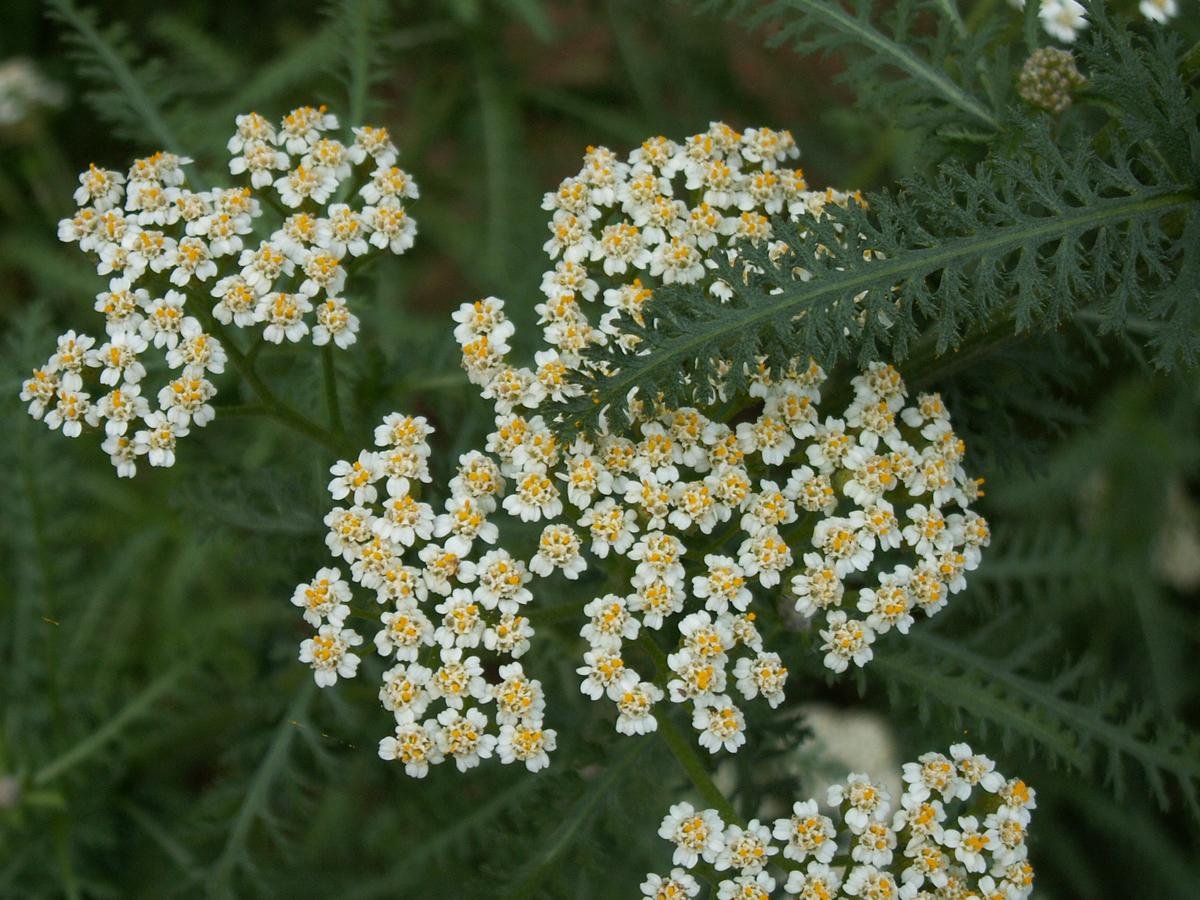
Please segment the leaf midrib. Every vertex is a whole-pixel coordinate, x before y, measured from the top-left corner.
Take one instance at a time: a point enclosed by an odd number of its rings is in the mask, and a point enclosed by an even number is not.
[[[959,239],[934,248],[910,251],[883,261],[874,261],[859,270],[850,270],[784,290],[767,303],[760,303],[725,324],[653,346],[649,358],[653,361],[643,366],[625,366],[606,382],[605,393],[611,396],[624,396],[628,390],[644,380],[647,372],[675,367],[706,345],[723,340],[736,332],[755,331],[760,323],[774,318],[790,306],[807,301],[814,302],[829,296],[870,287],[881,282],[893,284],[918,273],[925,274],[942,269],[958,259],[984,255],[991,251],[1016,248],[1041,239],[1063,235],[1078,229],[1086,231],[1106,221],[1130,220],[1148,212],[1196,202],[1196,198],[1186,192],[1175,190],[1168,192],[1154,192],[1147,198],[1144,193],[1129,199],[1102,201],[1073,216],[1057,217],[1033,226],[1027,224],[990,232],[988,237]]]
[[[825,19],[833,27],[852,35],[882,56],[892,60],[893,65],[907,72],[915,78],[926,82],[954,105],[994,128],[998,126],[996,119],[979,101],[956,84],[948,77],[923,61],[905,47],[889,39],[868,23],[848,13],[843,9],[815,0],[784,0],[787,5],[809,11],[811,15]]]

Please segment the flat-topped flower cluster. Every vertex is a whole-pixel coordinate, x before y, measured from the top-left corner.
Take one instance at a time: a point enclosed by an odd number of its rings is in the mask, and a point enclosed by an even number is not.
[[[547,766],[557,733],[543,726],[544,699],[541,685],[516,661],[528,650],[533,631],[521,610],[533,597],[527,586],[532,576],[523,561],[496,547],[498,528],[489,519],[505,489],[505,481],[496,463],[477,451],[463,455],[440,514],[420,499],[421,485],[430,482],[428,437],[433,431],[424,418],[392,413],[375,431],[376,450],[363,450],[354,461],[340,461],[331,468],[330,492],[335,501],[345,501],[325,517],[329,552],[349,566],[351,580],[375,595],[380,626],[373,640],[379,654],[396,663],[383,673],[379,697],[384,708],[395,715],[395,733],[379,742],[380,757],[402,762],[408,775],[423,778],[429,767],[452,759],[462,772],[497,753],[504,764],[520,761],[532,772]],[[351,615],[352,589],[337,566],[319,569],[312,581],[298,585],[291,599],[317,633],[300,645],[300,660],[311,665],[317,684],[324,687],[355,675],[361,659],[353,651],[363,638],[345,623]]]
[[[700,406],[672,408],[632,395],[623,411],[608,411],[598,432],[560,443],[552,404],[580,395],[580,375],[591,367],[614,372],[638,343],[628,324],[645,322],[644,308],[658,286],[675,282],[704,284],[717,304],[729,288],[704,263],[714,247],[735,256],[740,241],[771,241],[773,214],[799,221],[850,195],[808,191],[801,170],[784,167],[798,152],[789,133],[716,124],[679,144],[662,137],[651,138],[622,162],[607,148],[589,148],[582,171],[545,197],[553,236],[544,249],[558,262],[542,281],[546,302],[537,306],[547,347],[536,352],[532,369],[508,361],[515,328],[497,297],[464,304],[454,316],[466,374],[494,405],[496,417],[487,445],[514,486],[503,508],[524,521],[546,521],[536,565],[574,579],[595,559],[620,576],[616,588],[584,606],[583,692],[617,705],[617,730],[630,734],[655,730],[654,705],[665,698],[688,704],[703,746],[734,751],[745,741],[743,713],[733,695],[780,704],[788,672],[779,655],[765,649],[751,604],[756,591],[773,609],[780,594],[804,617],[816,618],[827,667],[837,672],[870,661],[875,636],[893,630],[906,634],[918,611],[932,616],[962,587],[990,538],[986,522],[969,508],[980,487],[961,467],[965,451],[937,394],[921,394],[912,405],[898,371],[879,363],[853,380],[851,402],[831,416],[819,410],[827,376],[813,360],[796,358],[781,376],[760,365],[745,396],[729,397],[725,370],[696,388]],[[626,646],[672,623],[666,672],[638,672]],[[583,307],[602,295],[607,308],[594,326]],[[594,345],[611,352],[585,354]]]
[[[634,403],[629,427],[561,444],[542,416],[525,414],[562,393],[558,360],[542,358],[536,371],[509,367],[504,359],[513,330],[500,301],[492,298],[463,306],[455,317],[467,367],[474,366],[470,348],[487,345],[494,358],[485,393],[496,403],[496,426],[486,444],[513,485],[503,509],[525,521],[546,521],[532,569],[577,578],[592,558],[611,572],[623,572],[616,558],[628,559],[626,583],[584,605],[582,691],[594,699],[607,698],[617,706],[617,730],[630,734],[655,730],[654,705],[668,695],[673,702],[690,704],[701,743],[711,751],[736,749],[745,741],[743,713],[731,695],[780,704],[788,672],[778,654],[765,649],[752,605],[756,594],[773,608],[781,595],[820,631],[825,666],[836,672],[870,661],[876,636],[893,630],[906,634],[917,614],[934,615],[963,587],[991,537],[984,519],[969,509],[980,488],[961,467],[965,446],[953,431],[947,410],[937,394],[922,394],[910,405],[902,378],[893,367],[877,363],[852,381],[853,400],[834,417],[819,412],[826,376],[816,364],[794,365],[782,381],[757,372],[748,399],[750,413],[732,425],[693,407],[670,409]],[[645,630],[663,630],[670,622],[675,649],[666,657],[667,673],[638,673],[624,648]]]
[[[541,381],[552,378],[551,395],[573,396],[573,373],[614,367],[621,353],[635,351],[639,339],[630,327],[645,325],[644,311],[657,286],[673,284],[700,285],[718,302],[729,296],[730,286],[713,274],[710,254],[721,250],[734,259],[742,242],[776,244],[770,218],[780,216],[800,222],[819,216],[828,203],[844,204],[860,196],[832,190],[810,191],[802,170],[789,165],[800,155],[791,133],[764,128],[739,131],[719,122],[679,143],[662,136],[651,137],[623,160],[606,147],[588,147],[581,171],[544,197],[543,208],[551,211],[550,236],[544,248],[553,265],[541,279],[544,301],[536,306],[546,348],[535,358]],[[507,394],[516,405],[528,405],[546,391],[545,386],[514,376],[508,367],[498,366],[497,352],[480,338],[464,345],[465,364],[473,380],[490,393]],[[707,402],[722,393],[724,372],[713,372],[698,402]],[[604,361],[587,357],[584,351],[602,346],[612,351]]]
[[[343,297],[350,264],[379,251],[403,253],[413,244],[416,228],[404,205],[419,195],[412,177],[394,165],[398,153],[385,128],[355,127],[349,144],[332,135],[339,123],[325,108],[301,107],[285,115],[277,127],[256,112],[236,117],[237,132],[229,139],[230,171],[248,183],[193,192],[184,171],[192,160],[162,151],[135,161],[126,174],[93,166],[80,175],[75,214],[59,223],[59,237],[87,253],[108,286],[96,295],[94,309],[104,317],[105,339],[71,330],[60,336],[54,354],[24,382],[21,395],[33,417],[71,437],[104,424],[103,448],[121,476],[133,477],[139,457],[158,467],[174,464],[176,440],[212,420],[217,389],[209,377],[224,372],[228,350],[214,334],[222,325],[259,331],[262,340],[276,344],[303,340],[345,348],[354,343],[360,322]],[[152,372],[166,381],[158,391],[145,391],[145,377]],[[146,359],[152,347],[162,358]]]
[[[672,871],[667,875],[650,874],[640,888],[646,900],[679,900],[700,895],[701,884],[692,871],[714,884],[714,896],[722,900],[764,900],[775,895],[814,900],[848,896],[865,900],[931,900],[972,897],[981,900],[1017,900],[1031,895],[1034,875],[1025,844],[1037,793],[1018,778],[1005,779],[986,756],[975,754],[967,744],[955,744],[948,755],[932,751],[903,766],[904,793],[894,802],[887,789],[860,772],[827,789],[825,814],[815,798],[793,804],[792,813],[769,824],[754,818],[744,826],[725,823],[715,809],[696,810],[686,801],[672,806],[659,827],[659,835],[675,845]]]

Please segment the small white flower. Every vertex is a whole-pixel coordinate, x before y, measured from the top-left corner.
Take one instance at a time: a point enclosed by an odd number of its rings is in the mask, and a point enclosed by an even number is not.
[[[844,672],[851,662],[861,668],[873,657],[872,644],[875,638],[875,633],[867,623],[859,620],[848,620],[846,614],[840,610],[829,614],[827,621],[830,628],[819,631],[824,643],[821,649],[828,651],[823,661],[826,667],[837,673]]]
[[[105,431],[107,436],[111,437],[124,435],[127,431],[130,422],[148,415],[150,411],[147,400],[140,396],[140,386],[127,384],[116,388],[99,399],[92,411],[94,416],[105,420]]]
[[[954,856],[969,872],[980,873],[987,871],[988,865],[986,854],[993,852],[998,848],[997,836],[991,832],[981,832],[979,820],[972,815],[958,818],[959,829],[946,829],[943,838],[943,845],[955,851]]]
[[[438,742],[439,730],[435,721],[429,720],[422,724],[407,720],[397,724],[394,737],[390,736],[380,740],[378,753],[381,759],[404,762],[406,774],[415,778],[423,778],[427,774],[429,766],[439,764],[444,758],[444,752]]]
[[[769,900],[776,885],[776,880],[765,872],[754,874],[741,875],[731,879],[719,882],[717,888],[717,900]]]
[[[481,615],[481,608],[475,601],[471,591],[464,588],[457,588],[451,592],[450,596],[435,607],[435,611],[442,615],[442,626],[435,631],[435,640],[444,647],[474,648],[480,644],[486,624]]]
[[[526,586],[533,578],[523,562],[512,557],[508,550],[498,549],[489,551],[481,557],[476,565],[478,584],[474,591],[475,598],[486,610],[498,609],[503,613],[514,614],[523,605],[532,600],[532,594]]]
[[[297,342],[310,332],[303,317],[313,309],[311,303],[305,295],[282,292],[265,294],[258,302],[255,311],[255,316],[258,321],[267,323],[263,333],[264,339],[270,343],[281,344],[285,338],[292,343]]]
[[[770,857],[778,853],[778,848],[771,843],[771,829],[761,823],[757,819],[751,819],[744,828],[732,823],[728,826],[723,837],[724,847],[714,863],[714,868],[718,871],[725,871],[732,868],[751,875],[759,873],[770,861]]]
[[[869,823],[858,833],[851,849],[851,858],[858,863],[881,868],[885,868],[891,864],[896,843],[896,833],[884,822],[873,821]]]
[[[132,439],[124,435],[108,435],[100,448],[109,455],[111,463],[117,471],[118,477],[131,478],[136,474],[136,449]]]
[[[692,578],[692,588],[694,596],[705,601],[706,608],[717,613],[725,613],[730,606],[739,611],[746,611],[752,597],[750,590],[746,586],[746,574],[740,565],[730,557],[712,554],[707,554],[704,559],[708,574]]]
[[[147,371],[138,356],[148,348],[148,342],[136,332],[121,331],[111,337],[109,342],[90,352],[94,355],[93,365],[102,367],[100,382],[105,385],[115,386],[123,382],[129,385],[137,385],[144,377]]]
[[[825,900],[836,896],[841,883],[841,877],[836,870],[821,862],[810,862],[804,871],[792,870],[789,874],[784,888],[787,893],[795,896],[801,900]]]
[[[691,868],[702,858],[709,863],[713,863],[723,848],[723,834],[724,824],[716,810],[708,809],[697,812],[690,803],[682,802],[671,806],[658,829],[659,836],[676,844],[672,864]]]
[[[473,708],[463,713],[456,709],[445,709],[436,717],[439,727],[437,738],[439,748],[445,756],[454,758],[458,771],[464,772],[479,765],[480,761],[491,757],[497,743],[497,737],[486,732],[488,721],[480,710]]]
[[[98,212],[103,212],[119,205],[124,194],[125,177],[119,172],[97,168],[96,164],[91,164],[88,170],[79,175],[79,185],[74,194],[74,202],[81,207],[89,204]]]
[[[664,698],[663,691],[652,683],[631,680],[622,684],[620,695],[614,698],[618,709],[618,716],[615,727],[619,733],[627,735],[641,735],[657,731],[657,721],[653,713],[653,706]]]
[[[583,607],[583,614],[590,619],[580,631],[581,636],[595,649],[619,651],[623,641],[636,639],[641,624],[630,613],[625,599],[614,594],[608,594],[593,600]]]
[[[341,349],[345,349],[355,343],[360,323],[358,317],[349,311],[344,298],[328,297],[316,307],[317,324],[313,330],[313,343],[317,346],[323,346],[331,341]]]
[[[524,763],[528,771],[536,772],[550,765],[548,754],[556,748],[556,730],[546,729],[537,723],[519,723],[514,725],[508,724],[501,726],[498,747],[501,763],[506,765],[518,760]]]
[[[787,842],[783,850],[784,857],[802,863],[811,858],[821,864],[829,863],[837,851],[835,827],[831,819],[819,813],[815,799],[794,803],[791,817],[775,819],[772,832],[775,838]]]
[[[330,467],[330,473],[334,476],[327,486],[333,500],[340,500],[352,495],[354,504],[361,505],[374,503],[378,495],[375,483],[384,475],[378,454],[364,449],[355,461],[340,460]]]
[[[986,756],[974,753],[967,743],[958,743],[950,746],[950,752],[966,790],[965,792],[960,789],[960,798],[965,799],[972,786],[979,785],[990,793],[996,793],[1004,787],[1005,781],[1002,775],[995,771],[995,762]]]
[[[430,694],[435,698],[441,698],[450,709],[457,710],[462,709],[465,700],[471,698],[481,701],[488,699],[488,685],[482,676],[483,672],[479,657],[471,656],[464,659],[462,648],[444,648],[440,650],[441,665],[435,670],[429,685]]]
[[[399,663],[383,673],[379,697],[384,708],[394,713],[398,722],[408,721],[423,714],[432,699],[427,688],[433,673],[429,668],[416,663]]]
[[[626,667],[618,651],[595,649],[585,652],[583,658],[585,665],[577,668],[577,674],[584,676],[580,691],[594,701],[606,695],[613,701],[619,700],[626,687],[637,681],[636,673]]]
[[[321,687],[327,687],[337,683],[338,677],[349,678],[355,677],[360,658],[348,649],[362,643],[362,637],[352,630],[333,624],[323,624],[315,636],[306,640],[301,644],[299,660],[313,667],[316,683]]]
[[[290,601],[304,610],[304,620],[315,628],[319,628],[324,620],[339,629],[350,614],[349,602],[351,598],[351,591],[349,585],[341,579],[341,572],[335,568],[323,568],[318,570],[312,581],[297,586]]]
[[[406,547],[410,547],[418,540],[427,541],[431,539],[435,520],[434,512],[428,504],[418,501],[405,491],[399,494],[390,494],[383,503],[383,515],[374,520],[371,527],[375,534]]]
[[[146,317],[140,326],[140,336],[147,341],[151,341],[156,348],[174,349],[179,341],[182,328],[185,322],[199,324],[196,320],[184,314],[185,296],[177,291],[169,289],[163,297],[153,300],[146,310]]]
[[[540,721],[544,711],[545,703],[541,685],[537,680],[527,677],[520,663],[510,663],[499,668],[500,682],[491,687],[491,696],[497,707],[496,721],[501,725],[514,725],[524,721]]]
[[[174,465],[176,440],[188,434],[187,424],[171,420],[161,410],[148,414],[144,419],[147,428],[137,432],[134,438],[134,450],[137,455],[146,455],[151,466],[158,467],[169,467]]]
[[[545,577],[557,568],[568,580],[575,580],[586,568],[587,564],[581,552],[582,546],[579,536],[569,525],[553,524],[545,527],[539,537],[538,550],[529,565],[530,570]]]
[[[869,865],[858,865],[851,869],[842,886],[842,890],[849,896],[873,900],[874,898],[897,897],[901,896],[899,886],[892,874]]]
[[[759,653],[753,657],[741,657],[735,665],[733,672],[738,690],[746,699],[751,700],[761,694],[772,708],[776,708],[784,699],[783,689],[787,679],[788,671],[776,653]]]
[[[1086,15],[1086,8],[1074,0],[1043,0],[1038,13],[1045,31],[1052,37],[1065,43],[1072,43],[1081,31],[1085,30],[1089,25]]]
[[[644,900],[681,900],[697,896],[700,890],[700,885],[693,876],[680,867],[674,867],[669,876],[662,876],[649,872],[645,881],[639,886]]]
[[[827,803],[834,808],[844,807],[843,812],[844,821],[853,833],[861,834],[871,822],[884,822],[890,810],[891,798],[889,792],[883,787],[871,781],[867,775],[860,773],[851,773],[844,783],[837,783],[829,787],[827,794]]]
[[[619,554],[624,554],[633,544],[638,527],[636,520],[636,514],[633,510],[621,507],[613,498],[606,498],[588,508],[578,522],[580,526],[587,529],[591,539],[591,552],[600,559],[606,558],[611,550]]]
[[[378,653],[383,656],[392,656],[398,660],[411,662],[416,660],[421,647],[435,644],[433,624],[414,604],[399,603],[395,609],[381,614],[380,621],[382,628],[376,633],[374,640]]]

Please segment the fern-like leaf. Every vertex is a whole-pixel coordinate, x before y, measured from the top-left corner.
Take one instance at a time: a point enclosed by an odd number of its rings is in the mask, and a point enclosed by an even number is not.
[[[379,37],[386,33],[385,22],[387,7],[381,0],[335,0],[328,9],[327,15],[337,34],[337,73],[345,82],[349,101],[345,111],[347,123],[357,126],[362,123],[367,112],[367,103],[371,86],[382,80],[386,71]]]
[[[876,107],[894,115],[899,111],[906,125],[915,123],[919,114],[921,127],[954,123],[990,130],[999,127],[999,118],[987,98],[981,69],[988,34],[974,35],[965,30],[951,0],[908,0],[887,4],[872,0],[854,0],[845,6],[837,0],[708,0],[698,8],[736,18],[749,28],[770,26],[769,46],[787,45],[798,53],[839,54],[847,69],[840,79],[870,99]]]
[[[989,725],[999,729],[1003,742],[1023,741],[1031,750],[1051,762],[1061,762],[1088,774],[1099,768],[1105,782],[1119,798],[1124,794],[1131,770],[1139,770],[1164,811],[1180,796],[1194,816],[1200,819],[1200,739],[1177,723],[1158,723],[1149,708],[1135,708],[1122,714],[1120,693],[1111,689],[1098,690],[1090,704],[1074,699],[1090,671],[1086,665],[1069,666],[1047,683],[1026,673],[1032,659],[1050,649],[1055,639],[1052,632],[1035,641],[1027,641],[1005,659],[975,649],[993,641],[990,631],[969,644],[922,631],[910,635],[913,650],[889,652],[875,660],[876,671],[887,679],[894,698],[917,696],[922,713],[928,716],[934,701],[986,735]]]
[[[847,358],[860,365],[882,357],[898,363],[911,355],[926,366],[964,342],[1054,327],[1086,305],[1099,319],[1099,332],[1121,331],[1132,315],[1156,324],[1152,360],[1162,368],[1195,363],[1200,352],[1195,276],[1200,260],[1200,140],[1176,137],[1163,153],[1164,129],[1197,119],[1181,89],[1154,91],[1153,106],[1124,112],[1100,152],[1087,138],[1060,144],[1044,120],[1012,122],[1015,147],[999,146],[977,167],[947,161],[933,177],[910,179],[896,193],[882,192],[842,208],[829,203],[817,221],[773,221],[775,242],[741,243],[735,258],[714,250],[708,261],[714,277],[729,286],[730,300],[718,303],[701,284],[657,289],[636,354],[616,359],[609,347],[594,350],[608,374],[587,384],[585,395],[564,408],[567,425],[589,424],[610,408],[620,408],[633,390],[677,404],[710,401],[709,380],[721,360],[732,364],[725,387],[736,394],[764,356],[775,374],[797,356],[810,355],[826,367]],[[1178,58],[1178,49],[1162,41],[1136,52],[1125,38],[1110,29],[1101,32],[1088,56],[1096,70],[1132,80],[1155,77],[1157,55]],[[1132,93],[1129,102],[1152,100]]]
[[[137,141],[145,140],[164,149],[179,152],[184,152],[164,111],[173,99],[172,80],[158,60],[143,61],[129,40],[128,28],[119,23],[101,25],[96,10],[78,7],[72,0],[48,0],[50,15],[69,28],[65,38],[80,74],[92,87],[86,96],[98,117],[112,125],[122,137]]]

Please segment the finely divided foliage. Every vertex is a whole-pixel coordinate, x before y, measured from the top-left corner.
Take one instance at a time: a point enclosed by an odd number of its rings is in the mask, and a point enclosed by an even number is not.
[[[953,0],[907,0],[885,4],[875,0],[856,0],[846,5],[825,0],[708,0],[700,6],[706,11],[723,13],[753,30],[765,26],[770,29],[769,45],[785,45],[799,53],[837,54],[847,67],[840,79],[873,105],[894,115],[900,110],[906,123],[929,129],[952,124],[977,130],[997,127],[1000,117],[989,95],[994,83],[1006,77],[1003,68],[989,68],[987,50],[994,33],[989,27],[973,33],[966,29]]]
[[[956,348],[971,333],[1051,330],[1084,307],[1099,315],[1100,331],[1121,331],[1134,316],[1151,322],[1150,353],[1158,368],[1195,364],[1199,349],[1197,275],[1200,259],[1200,135],[1188,98],[1174,73],[1180,58],[1178,47],[1164,37],[1139,48],[1100,21],[1084,57],[1091,78],[1111,91],[1118,111],[1097,137],[1078,132],[1059,138],[1044,119],[1008,122],[1008,137],[977,167],[948,160],[933,176],[910,179],[896,192],[869,193],[864,204],[829,205],[816,222],[773,222],[776,242],[741,247],[736,258],[714,252],[708,262],[732,295],[723,303],[698,286],[673,285],[660,291],[649,305],[637,355],[624,359],[616,376],[596,380],[586,397],[565,405],[568,423],[587,422],[634,389],[683,403],[697,380],[719,360],[731,360],[733,379],[764,355],[775,372],[797,353],[809,353],[825,367],[848,357],[860,365],[880,358],[902,362],[919,345],[935,356]]]

